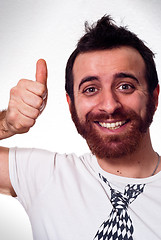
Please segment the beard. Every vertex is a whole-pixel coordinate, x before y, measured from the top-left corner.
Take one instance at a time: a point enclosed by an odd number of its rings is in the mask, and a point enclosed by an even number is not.
[[[106,112],[98,114],[90,112],[86,115],[85,121],[81,121],[78,116],[74,103],[71,103],[71,113],[72,119],[76,127],[78,132],[82,137],[86,139],[88,145],[92,153],[97,157],[102,159],[115,158],[119,158],[131,154],[136,151],[140,144],[143,138],[147,132],[151,123],[152,123],[155,110],[155,102],[153,97],[149,96],[148,102],[146,106],[146,114],[143,120],[135,111],[131,110],[117,109],[110,117]],[[124,133],[118,134],[100,134],[95,125],[99,122],[104,122],[110,118],[114,120],[127,120],[128,128]]]

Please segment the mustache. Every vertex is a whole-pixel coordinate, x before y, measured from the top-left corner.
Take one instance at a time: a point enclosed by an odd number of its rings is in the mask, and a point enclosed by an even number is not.
[[[86,116],[86,122],[96,122],[110,120],[110,119],[113,120],[127,120],[140,119],[140,117],[135,111],[131,110],[117,109],[119,110],[117,110],[111,114],[106,113],[108,112],[97,113],[89,112]]]

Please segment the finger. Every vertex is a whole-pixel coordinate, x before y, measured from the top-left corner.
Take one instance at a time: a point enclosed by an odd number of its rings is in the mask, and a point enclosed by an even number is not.
[[[15,97],[16,99],[25,95],[26,93],[26,91],[28,91],[36,95],[40,96],[44,99],[46,97],[47,93],[47,87],[45,85],[41,84],[38,82],[33,81],[25,79],[21,79],[18,83],[16,87],[13,87],[10,91],[10,95]]]
[[[41,83],[46,86],[47,84],[47,65],[44,59],[40,59],[37,61],[36,68],[36,81]]]
[[[32,107],[28,105],[23,102],[19,103],[18,112],[24,116],[25,116],[34,120],[36,120],[36,119],[39,115],[40,114],[40,110]]]
[[[22,114],[16,109],[15,108],[14,112],[12,108],[12,112],[8,111],[8,119],[7,123],[10,127],[10,130],[11,128],[13,132],[18,133],[23,133],[28,131],[35,123],[35,119],[30,118]]]
[[[39,96],[32,93],[32,92],[27,91],[26,90],[25,95],[24,94],[21,98],[24,103],[34,108],[39,109],[41,106],[43,102],[44,101],[42,97]]]

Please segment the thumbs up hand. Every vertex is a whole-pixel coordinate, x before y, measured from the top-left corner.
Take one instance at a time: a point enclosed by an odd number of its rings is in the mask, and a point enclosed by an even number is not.
[[[21,79],[15,87],[11,89],[10,94],[10,98],[8,108],[6,112],[5,121],[6,129],[11,132],[10,135],[28,132],[30,128],[34,125],[37,118],[43,110],[45,108],[47,100],[47,66],[45,60],[41,59],[37,61],[36,68],[36,81],[29,80],[25,79]]]

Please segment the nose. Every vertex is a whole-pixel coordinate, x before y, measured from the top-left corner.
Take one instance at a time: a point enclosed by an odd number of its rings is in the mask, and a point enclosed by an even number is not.
[[[108,113],[110,115],[112,115],[114,112],[120,108],[121,108],[121,104],[118,98],[115,93],[114,93],[111,91],[105,92],[107,91],[103,92],[100,96],[98,107],[99,111],[102,111]]]

